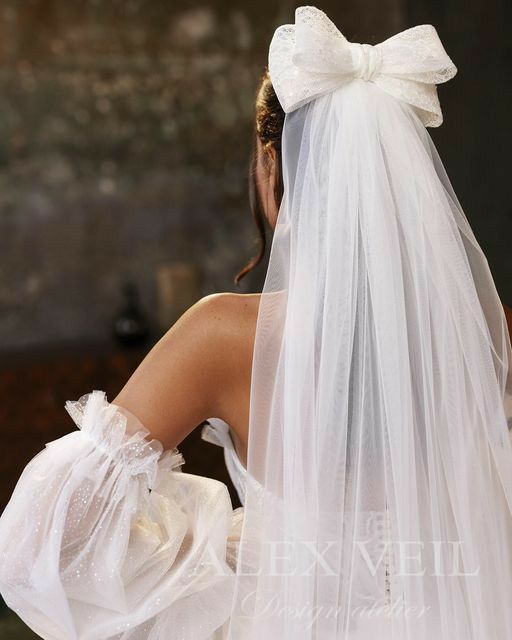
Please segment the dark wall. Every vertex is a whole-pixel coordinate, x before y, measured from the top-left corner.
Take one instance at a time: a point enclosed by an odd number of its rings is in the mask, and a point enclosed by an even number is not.
[[[512,3],[508,0],[444,0],[440,3],[429,0],[407,0],[406,26],[428,22],[435,25],[448,53],[458,68],[458,74],[439,90],[445,121],[439,130],[430,130],[462,206],[479,242],[487,256],[498,290],[504,302],[512,305],[512,205],[511,201],[512,141],[512,77],[510,71],[512,60],[512,39],[510,33],[512,18]]]
[[[259,41],[266,24],[224,2],[198,6],[161,1],[141,2],[37,0],[32,2],[3,1],[0,11],[0,251],[2,257],[0,291],[0,347],[106,337],[112,312],[118,304],[121,280],[128,276],[139,285],[146,308],[153,312],[157,303],[156,278],[158,267],[181,260],[201,267],[203,293],[232,287],[232,276],[250,252],[250,225],[245,196],[245,169],[250,142],[252,103],[255,85],[264,62]]]
[[[251,141],[254,94],[275,26],[293,19],[294,4],[284,0],[254,4],[220,0],[197,3],[156,0],[2,0],[0,16],[0,349],[76,340],[107,339],[122,280],[129,276],[139,287],[145,307],[156,318],[159,304],[158,273],[178,261],[198,267],[199,295],[221,290],[234,290],[233,275],[253,251],[255,236],[247,207],[246,168]],[[512,302],[508,185],[511,93],[506,65],[511,62],[508,5],[499,0],[433,3],[429,0],[352,0],[342,3],[330,1],[319,3],[351,41],[375,43],[411,25],[429,21],[436,26],[447,51],[460,70],[456,78],[438,89],[446,121],[440,129],[431,131],[465,211],[486,252],[503,299]],[[265,267],[245,281],[241,291],[260,289]]]

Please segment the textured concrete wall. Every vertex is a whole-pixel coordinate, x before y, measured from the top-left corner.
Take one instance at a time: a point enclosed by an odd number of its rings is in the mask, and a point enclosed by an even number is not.
[[[152,314],[156,304],[155,270],[163,263],[184,260],[199,264],[203,275],[203,293],[232,287],[232,275],[250,252],[251,226],[245,198],[245,170],[250,141],[253,90],[264,61],[258,41],[267,24],[260,24],[244,11],[226,6],[182,6],[164,2],[113,1],[75,2],[39,0],[32,2],[3,2],[1,6],[0,129],[0,248],[2,259],[0,294],[0,347],[107,336],[111,317],[119,302],[120,281],[128,275],[140,286],[146,307]]]
[[[154,318],[157,312],[157,271],[163,265],[183,260],[199,266],[201,293],[234,289],[232,276],[251,254],[255,235],[247,206],[246,169],[251,140],[254,91],[266,59],[268,45],[275,26],[293,18],[294,2],[262,0],[255,4],[219,0],[197,3],[156,0],[2,0],[0,12],[0,349],[73,340],[100,340],[107,337],[123,279],[129,277],[138,284],[146,308]],[[510,60],[509,39],[498,20],[492,33],[461,1],[447,0],[444,12],[423,0],[352,0],[342,3],[329,0],[318,5],[329,13],[350,40],[375,43],[416,22],[433,22],[461,71],[461,77],[439,91],[447,121],[434,137],[470,219],[482,237],[501,288],[509,287],[510,257],[506,251],[505,230],[509,230],[510,204],[505,202],[506,146],[511,139],[506,112],[511,102],[496,87],[507,83],[504,64]],[[246,280],[241,290],[259,290],[265,268]],[[483,52],[477,43],[484,30],[490,37]],[[500,160],[495,170],[490,161],[497,150]],[[485,3],[487,16],[498,0]]]

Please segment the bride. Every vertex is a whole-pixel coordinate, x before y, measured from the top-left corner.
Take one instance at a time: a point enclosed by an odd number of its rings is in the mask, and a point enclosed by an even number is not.
[[[298,7],[294,24],[278,27],[270,45],[269,68],[260,85],[256,105],[253,206],[263,239],[265,223],[274,229],[269,264],[262,294],[207,296],[191,307],[153,348],[116,398],[109,401],[99,389],[65,405],[78,429],[49,444],[27,464],[0,521],[0,591],[7,604],[40,636],[48,640],[251,640],[509,640],[512,634],[512,455],[505,405],[512,391],[511,346],[504,312],[486,259],[473,234],[426,128],[443,123],[436,85],[451,79],[457,72],[432,25],[416,25],[375,46],[349,42],[324,13],[314,7]],[[225,460],[243,506],[233,511],[225,484],[184,472],[178,444],[204,420],[203,438],[225,447]],[[239,278],[262,259],[261,254],[239,274]]]

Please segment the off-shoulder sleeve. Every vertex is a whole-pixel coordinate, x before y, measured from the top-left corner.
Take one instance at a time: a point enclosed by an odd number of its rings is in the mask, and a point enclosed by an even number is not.
[[[181,472],[182,459],[178,450],[164,452],[160,441],[148,439],[149,433],[135,416],[108,401],[102,391],[94,391],[75,402],[67,402],[66,408],[80,429],[48,444],[26,466],[0,519],[0,591],[6,602],[41,637],[48,640],[158,640],[207,639],[225,621],[231,610],[232,568],[225,556],[233,523],[233,512],[227,486],[215,480]]]

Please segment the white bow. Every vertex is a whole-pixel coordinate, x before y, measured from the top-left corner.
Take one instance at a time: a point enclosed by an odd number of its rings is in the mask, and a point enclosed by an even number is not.
[[[277,28],[270,45],[269,56],[269,73],[276,94],[284,111],[290,112],[356,78],[373,82],[389,94],[415,107],[425,126],[438,127],[443,120],[436,84],[448,81],[457,73],[457,69],[445,51],[435,28],[429,24],[419,25],[405,30],[376,45],[352,43],[346,39],[324,12],[310,5],[296,8],[294,25],[283,25]]]

